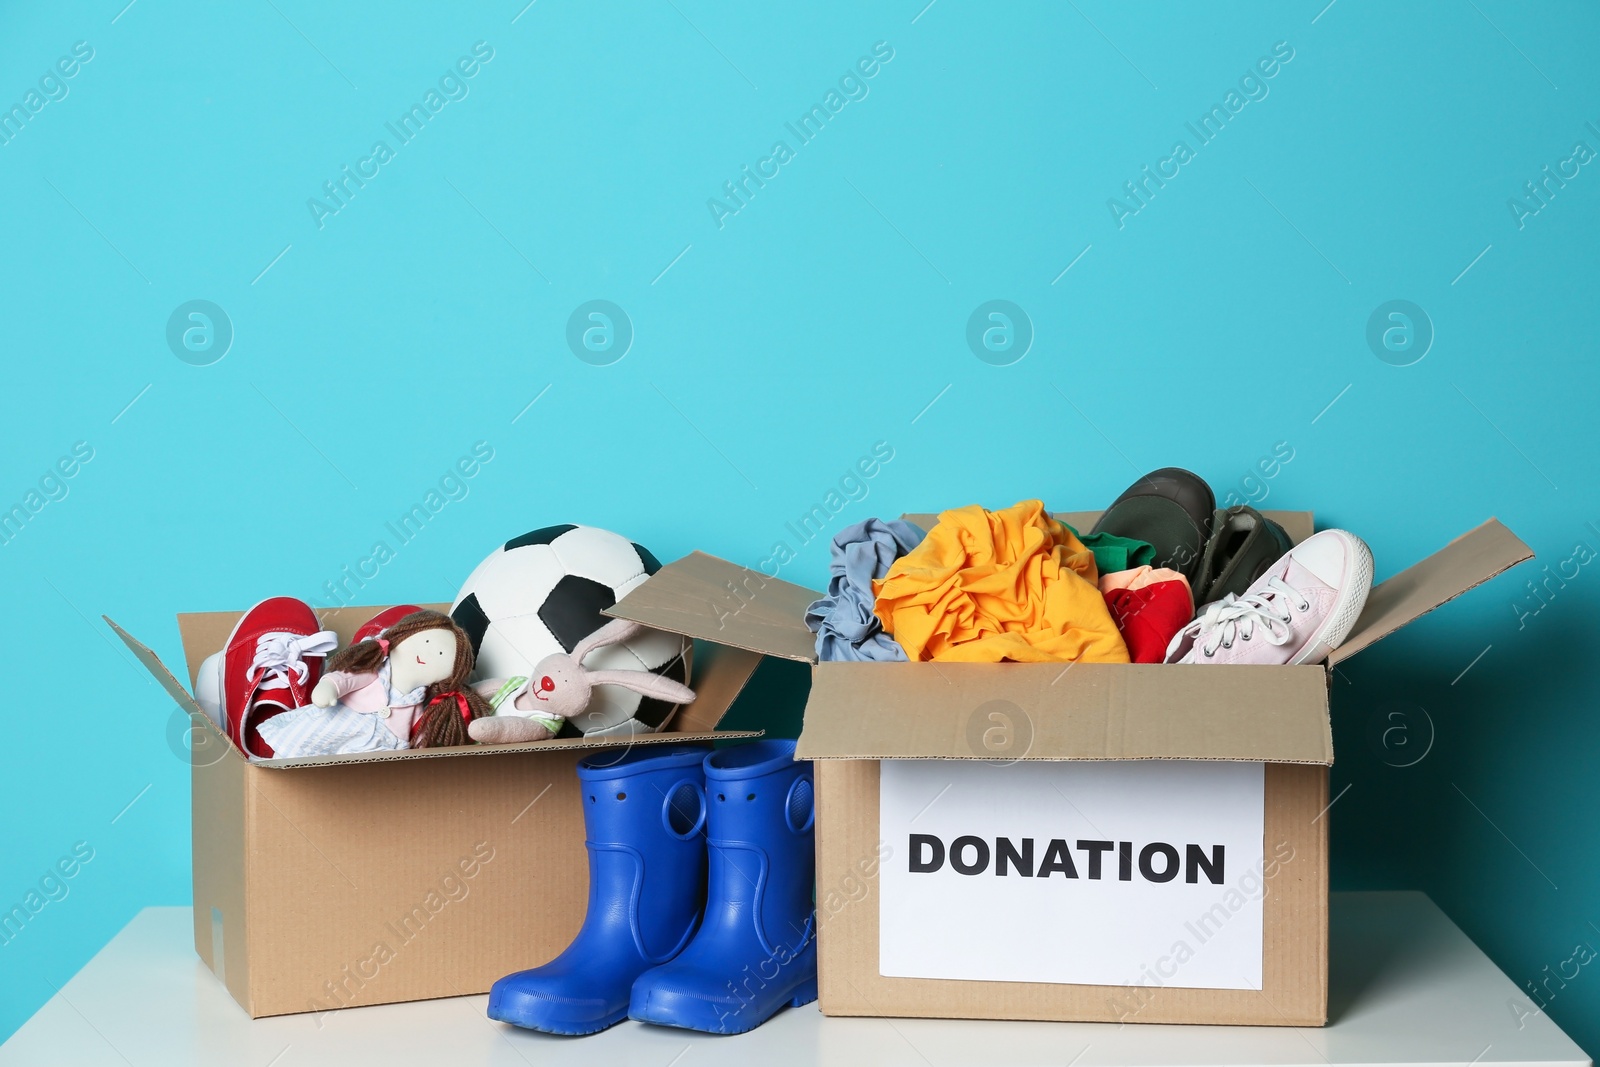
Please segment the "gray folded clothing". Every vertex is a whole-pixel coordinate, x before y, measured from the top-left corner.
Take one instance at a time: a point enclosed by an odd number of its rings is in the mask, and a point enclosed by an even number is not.
[[[829,584],[826,596],[809,606],[804,621],[817,636],[817,653],[822,661],[905,661],[907,657],[899,644],[885,632],[873,611],[875,600],[871,581],[884,577],[895,560],[920,544],[927,534],[907,521],[869,518],[839,531],[832,540]]]

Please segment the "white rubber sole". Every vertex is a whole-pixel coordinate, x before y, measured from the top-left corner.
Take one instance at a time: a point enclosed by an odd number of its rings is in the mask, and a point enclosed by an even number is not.
[[[1347,531],[1333,530],[1322,533],[1336,535],[1343,540],[1350,555],[1352,570],[1340,590],[1339,597],[1328,617],[1297,654],[1289,662],[1290,666],[1322,662],[1349,636],[1364,607],[1371,589],[1374,572],[1374,560],[1370,549],[1362,539]]]
[[[225,736],[227,732],[226,717],[222,710],[222,699],[221,676],[224,657],[222,650],[207,657],[199,667],[194,685],[194,695],[197,703]]]

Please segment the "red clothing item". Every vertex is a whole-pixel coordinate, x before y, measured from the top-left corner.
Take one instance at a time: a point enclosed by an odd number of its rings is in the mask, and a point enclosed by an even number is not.
[[[1175,571],[1146,566],[1103,576],[1099,582],[1107,606],[1128,648],[1131,663],[1162,663],[1170,640],[1194,618],[1194,605],[1189,585],[1182,575]]]

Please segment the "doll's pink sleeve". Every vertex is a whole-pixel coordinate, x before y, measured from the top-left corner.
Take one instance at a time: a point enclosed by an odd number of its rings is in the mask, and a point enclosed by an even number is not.
[[[339,697],[369,685],[378,678],[376,672],[358,672],[332,671],[324,674],[323,679],[332,683]]]

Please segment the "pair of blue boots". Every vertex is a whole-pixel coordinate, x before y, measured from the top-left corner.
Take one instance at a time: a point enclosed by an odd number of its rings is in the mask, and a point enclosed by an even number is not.
[[[750,1031],[783,1007],[806,1005],[817,998],[813,842],[814,807],[810,763],[794,761],[794,741],[759,741],[713,751],[701,746],[641,746],[622,755],[598,751],[577,764],[585,811],[590,885],[586,918],[575,940],[553,962],[497,980],[490,993],[488,1017],[525,1028],[568,1036],[598,1032],[626,1018],[726,1035]]]

